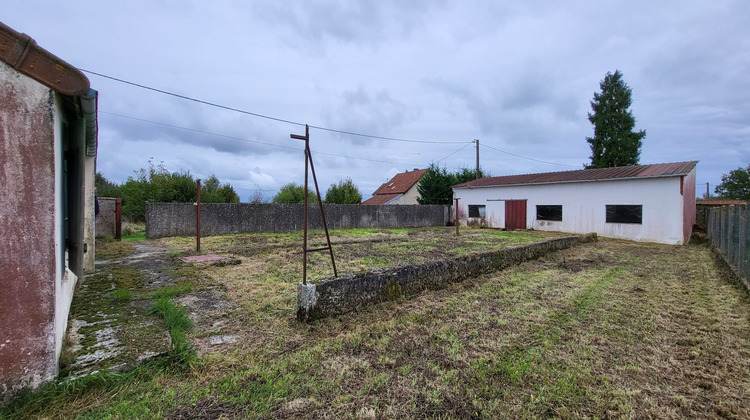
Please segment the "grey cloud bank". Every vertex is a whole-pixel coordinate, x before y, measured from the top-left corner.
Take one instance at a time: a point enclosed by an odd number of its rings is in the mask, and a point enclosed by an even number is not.
[[[388,137],[464,143],[477,138],[490,147],[559,165],[518,158],[487,148],[480,149],[482,167],[497,175],[579,169],[591,153],[585,140],[593,131],[586,117],[594,91],[606,72],[620,69],[632,90],[636,128],[646,130],[641,163],[698,160],[698,194],[719,183],[721,174],[750,163],[750,26],[750,6],[744,1],[586,2],[502,4],[497,2],[332,2],[318,1],[260,2],[136,1],[119,4],[89,1],[9,1],[4,4],[3,22],[33,37],[41,46],[81,68],[232,107],[312,125]],[[303,180],[302,143],[288,138],[290,133],[302,134],[305,128],[222,110],[154,93],[89,74],[92,86],[100,92],[100,150],[98,169],[111,179],[121,182],[152,158],[172,170],[188,170],[199,178],[213,174],[235,186],[244,202],[259,188],[270,198],[283,183]],[[451,169],[474,165],[474,148],[461,145],[397,142],[352,136],[312,129],[311,145],[322,190],[349,175],[366,197],[394,173],[437,161]]]

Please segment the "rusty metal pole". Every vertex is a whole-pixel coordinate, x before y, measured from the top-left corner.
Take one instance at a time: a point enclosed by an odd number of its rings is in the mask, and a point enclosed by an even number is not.
[[[199,178],[197,181],[197,199],[196,206],[197,210],[196,217],[196,244],[197,252],[200,252],[200,245],[201,227],[200,223],[201,209],[201,199],[200,201],[201,193],[201,181]]]
[[[303,284],[307,284],[306,280],[307,266],[307,253],[328,249],[331,257],[335,277],[338,277],[331,243],[329,234],[323,205],[311,155],[309,144],[309,126],[307,124],[306,129],[305,136],[290,134],[291,138],[305,141],[305,172],[303,226],[304,231],[303,244]],[[320,207],[322,221],[326,235],[327,243],[327,247],[314,249],[308,249],[307,245],[308,227],[308,192],[309,178],[308,163],[313,176],[316,190],[316,194]]]
[[[458,206],[459,198],[455,198],[455,219],[456,231],[456,235],[459,236],[459,227],[460,223],[459,218],[459,211]]]
[[[475,138],[476,148],[476,168],[475,179],[479,179],[480,175],[479,155],[479,140]]]
[[[308,147],[308,156],[315,186],[316,190],[317,198],[319,203],[321,214],[322,221],[326,235],[327,243],[334,271],[334,276],[338,277],[337,271],[328,229],[323,205],[319,189],[315,172],[314,166],[310,152]]]
[[[309,127],[306,123],[305,146],[305,177],[303,194],[304,194],[303,226],[304,231],[303,248],[303,284],[307,285],[306,279],[307,257],[307,245],[308,223],[308,163],[310,151],[309,146]]]
[[[116,240],[121,241],[122,235],[122,198],[116,198],[115,205],[115,236]]]

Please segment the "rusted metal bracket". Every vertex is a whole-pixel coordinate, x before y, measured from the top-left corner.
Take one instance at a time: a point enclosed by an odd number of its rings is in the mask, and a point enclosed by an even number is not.
[[[290,138],[305,141],[305,171],[303,225],[304,226],[303,251],[303,284],[307,285],[307,253],[325,250],[329,250],[330,255],[335,277],[338,277],[334,256],[326,221],[324,209],[317,181],[309,145],[309,126],[305,125],[306,130],[304,136],[292,134],[290,134]],[[308,230],[308,162],[312,173],[317,197],[320,208],[322,221],[326,236],[327,243],[326,247],[310,249],[307,248]]]

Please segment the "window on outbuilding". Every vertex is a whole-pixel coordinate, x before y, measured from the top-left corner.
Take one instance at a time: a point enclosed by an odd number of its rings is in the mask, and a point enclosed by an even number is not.
[[[642,224],[642,205],[606,205],[606,223],[619,223]]]
[[[562,205],[536,205],[537,216],[537,220],[552,221],[562,221]]]
[[[477,218],[484,218],[485,216],[485,205],[469,205],[468,208],[468,217]]]

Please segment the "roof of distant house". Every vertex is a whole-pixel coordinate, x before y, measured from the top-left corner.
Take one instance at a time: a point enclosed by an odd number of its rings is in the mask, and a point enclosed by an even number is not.
[[[376,205],[384,204],[400,195],[405,193],[411,189],[421,178],[427,171],[427,169],[417,169],[397,174],[390,180],[382,185],[376,190],[371,198],[361,204]]]
[[[402,195],[404,195],[400,193],[394,194],[383,194],[375,195],[368,199],[361,204],[372,205],[381,205],[386,204],[392,200]]]
[[[503,176],[482,178],[456,185],[453,188],[468,188],[502,186],[582,182],[619,180],[626,179],[637,179],[681,176],[687,174],[697,166],[697,161],[641,165],[635,165],[619,167],[603,168],[556,172]]]
[[[741,200],[719,199],[696,199],[696,205],[713,206],[737,205],[743,205],[748,204],[748,200]]]

